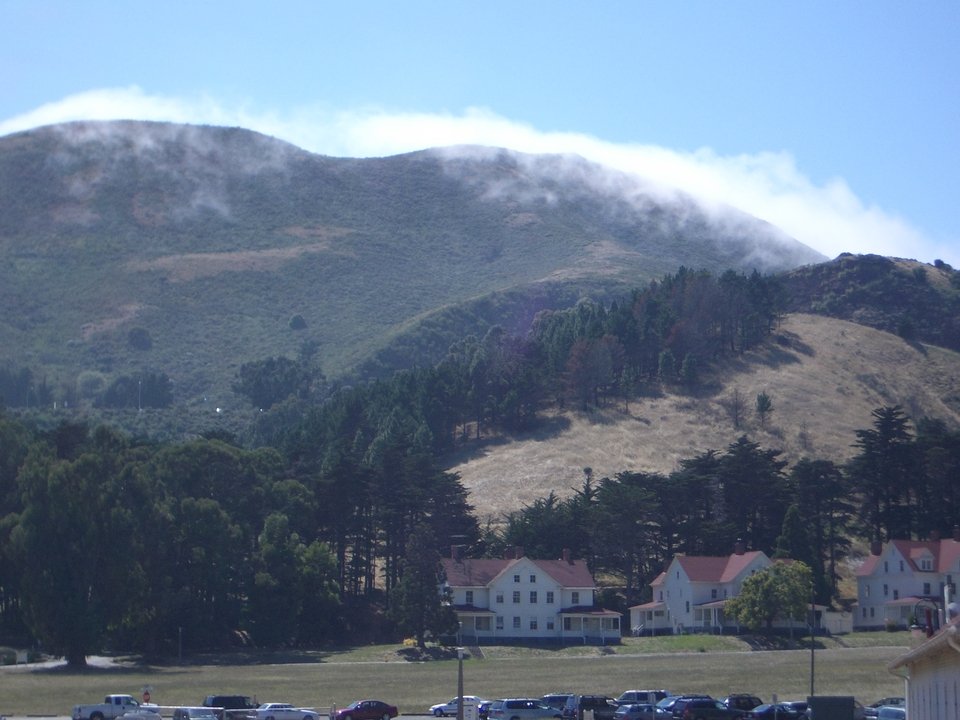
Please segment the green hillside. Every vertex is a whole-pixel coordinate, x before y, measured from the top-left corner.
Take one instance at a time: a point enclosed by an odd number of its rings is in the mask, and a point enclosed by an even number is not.
[[[0,139],[0,365],[29,368],[53,389],[53,396],[80,402],[118,376],[153,371],[171,377],[175,405],[232,407],[243,402],[229,389],[242,363],[316,347],[315,359],[330,379],[355,371],[380,374],[397,366],[438,358],[453,339],[507,318],[521,327],[538,309],[567,306],[585,294],[603,299],[685,266],[724,269],[778,271],[822,260],[819,255],[766,224],[732,210],[706,212],[687,198],[605,170],[574,157],[528,156],[491,148],[458,148],[363,160],[321,157],[243,129],[128,122],[56,125]]]

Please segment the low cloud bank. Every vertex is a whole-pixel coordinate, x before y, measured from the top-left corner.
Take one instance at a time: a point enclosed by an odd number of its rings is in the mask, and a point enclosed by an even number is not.
[[[481,108],[470,108],[461,113],[395,113],[376,108],[335,111],[319,106],[306,106],[285,114],[266,112],[243,106],[229,107],[209,97],[180,98],[151,95],[136,87],[93,90],[79,93],[0,122],[0,135],[66,121],[131,119],[243,127],[285,140],[315,153],[344,157],[384,156],[432,147],[459,145],[485,145],[532,153],[576,154],[617,171],[634,174],[668,192],[674,187],[697,198],[708,207],[733,206],[771,223],[803,243],[831,258],[842,252],[867,253],[914,258],[928,262],[940,258],[960,268],[958,249],[932,242],[908,222],[875,206],[865,205],[841,177],[816,185],[798,169],[795,159],[788,152],[768,152],[750,155],[722,156],[708,148],[686,153],[652,145],[612,143],[580,133],[542,131]]]

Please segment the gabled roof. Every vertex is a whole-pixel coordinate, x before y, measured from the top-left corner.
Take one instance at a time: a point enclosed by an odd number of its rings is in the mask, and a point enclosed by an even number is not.
[[[942,573],[959,570],[958,561],[960,557],[960,542],[952,539],[943,539],[933,541],[893,540],[886,544],[879,555],[870,555],[856,570],[856,576],[868,576],[875,572],[882,557],[886,555],[892,546],[908,563],[912,571],[921,572],[919,564],[920,559],[927,556],[931,556],[933,560],[933,571]]]
[[[728,556],[676,556],[675,561],[679,563],[691,582],[702,582],[723,583],[732,582],[743,573],[745,569],[755,562],[757,558],[761,556],[766,560],[767,556],[761,551],[752,551],[739,554],[734,553]]]
[[[596,585],[584,560],[536,560],[524,557],[512,559],[463,559],[457,560],[445,558],[441,561],[449,585],[453,587],[484,587],[490,584],[498,577],[520,564],[529,563],[548,575],[562,587],[575,588],[592,588]]]

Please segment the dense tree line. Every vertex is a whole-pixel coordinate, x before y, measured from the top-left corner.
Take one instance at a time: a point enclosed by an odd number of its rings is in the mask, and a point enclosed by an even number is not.
[[[844,467],[822,459],[803,459],[788,470],[778,453],[742,437],[722,451],[708,450],[684,460],[673,474],[626,471],[598,481],[587,467],[582,486],[567,499],[550,495],[507,515],[502,526],[480,529],[457,476],[439,469],[430,453],[386,433],[379,444],[352,442],[370,428],[359,412],[363,404],[347,407],[340,397],[341,435],[323,439],[323,452],[286,455],[274,449],[245,450],[213,438],[160,446],[136,441],[108,428],[66,424],[42,432],[0,414],[0,632],[6,638],[34,639],[79,665],[86,654],[107,644],[152,653],[172,652],[180,640],[188,651],[248,641],[271,646],[309,645],[406,629],[422,642],[426,624],[449,621],[435,602],[424,602],[426,545],[433,559],[454,544],[475,555],[500,555],[507,546],[520,545],[533,557],[559,557],[565,548],[588,560],[592,570],[621,578],[629,602],[642,599],[649,583],[675,554],[726,555],[737,544],[802,561],[812,572],[819,602],[836,597],[837,563],[846,556],[851,538],[887,540],[950,531],[960,518],[957,493],[950,481],[960,469],[960,433],[928,419],[913,427],[898,407],[877,408],[872,427],[857,432],[858,454]]]

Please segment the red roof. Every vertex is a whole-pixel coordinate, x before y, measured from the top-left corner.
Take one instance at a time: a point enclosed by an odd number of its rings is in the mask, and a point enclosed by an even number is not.
[[[548,575],[562,587],[583,588],[593,588],[596,584],[584,560],[536,560],[524,557],[516,559],[465,559],[457,560],[445,558],[441,561],[449,585],[453,587],[485,587],[500,575],[519,564],[530,563]]]
[[[933,541],[893,540],[884,547],[880,555],[871,555],[856,569],[856,576],[869,576],[875,571],[880,558],[887,550],[891,544],[896,548],[898,552],[909,564],[912,571],[920,571],[919,558],[929,552],[933,559],[932,571],[943,573],[957,569],[960,558],[960,542],[952,539],[942,539]]]
[[[686,556],[680,555],[675,558],[692,582],[709,582],[713,583],[732,582],[751,564],[760,556],[767,557],[760,551],[752,551],[741,554],[732,554],[728,556]]]

